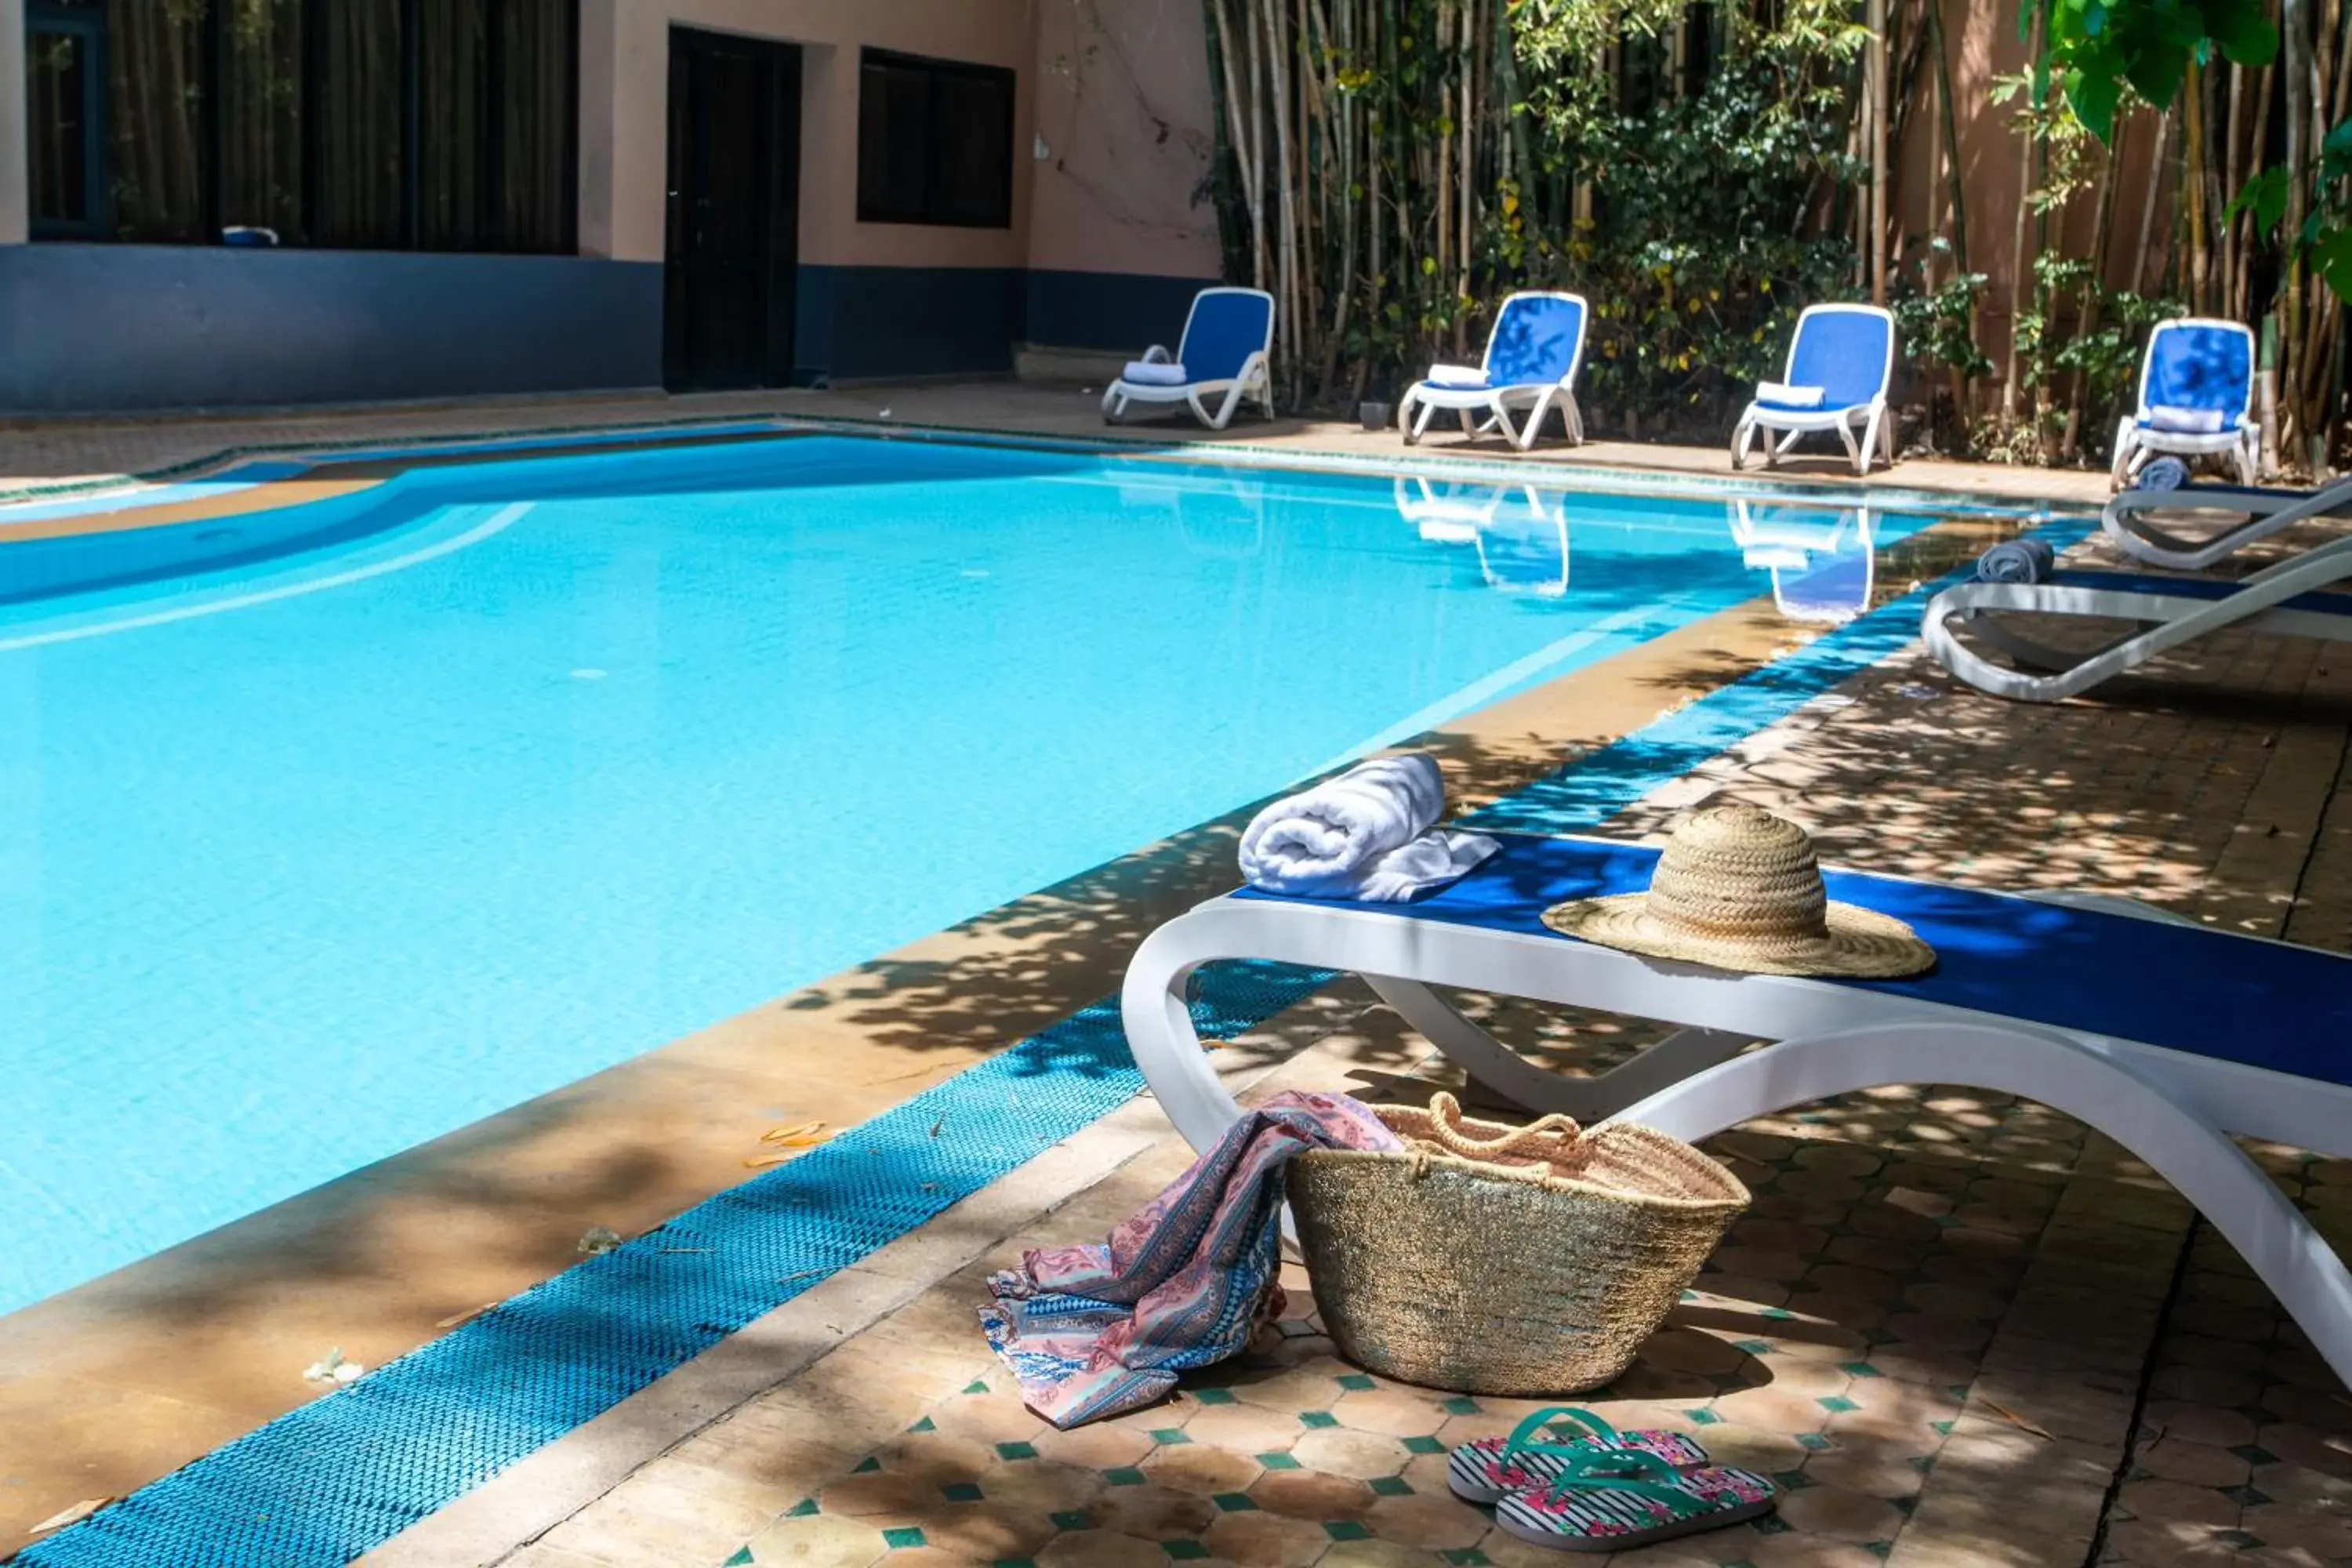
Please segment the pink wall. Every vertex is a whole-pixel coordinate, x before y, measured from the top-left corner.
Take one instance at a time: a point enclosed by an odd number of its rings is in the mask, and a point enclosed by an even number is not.
[[[1029,234],[1029,265],[1042,268],[1213,278],[1221,260],[1215,210],[1202,189],[1213,148],[1202,0],[1036,0],[1035,130],[1049,155],[1036,165]]]

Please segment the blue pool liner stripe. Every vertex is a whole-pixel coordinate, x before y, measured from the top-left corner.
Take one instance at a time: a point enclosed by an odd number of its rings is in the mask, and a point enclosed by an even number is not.
[[[657,1228],[569,1269],[369,1374],[205,1455],[88,1520],[24,1549],[13,1562],[40,1568],[339,1568],[887,1242],[910,1231],[1124,1103],[1142,1088],[1112,995],[784,1164],[700,1204]],[[1913,640],[1926,599],[1966,572],[1918,588],[1474,815],[1477,825],[1554,832],[1590,827]],[[1332,973],[1256,962],[1207,965],[1194,980],[1192,1015],[1203,1037],[1227,1037],[1266,1021],[1330,981]],[[2061,550],[2088,533],[2091,523],[2066,521],[2035,531]]]

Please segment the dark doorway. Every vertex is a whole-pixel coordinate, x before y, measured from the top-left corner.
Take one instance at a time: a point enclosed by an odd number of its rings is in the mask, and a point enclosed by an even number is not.
[[[665,384],[675,391],[736,389],[786,384],[793,368],[801,63],[797,47],[676,28],[670,34]]]

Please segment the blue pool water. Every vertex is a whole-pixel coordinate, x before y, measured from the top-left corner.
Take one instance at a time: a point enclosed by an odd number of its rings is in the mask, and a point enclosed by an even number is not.
[[[1305,774],[1756,595],[1774,591],[1796,618],[1831,619],[1866,585],[1864,535],[1885,544],[1927,519],[1278,473],[1041,450],[803,437],[415,471],[367,494],[267,514],[125,534],[0,545],[0,1076],[13,1134],[0,1144],[0,1311],[27,1303],[1274,791]]]

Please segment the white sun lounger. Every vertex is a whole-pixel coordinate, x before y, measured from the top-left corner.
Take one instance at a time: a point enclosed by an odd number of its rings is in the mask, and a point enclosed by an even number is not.
[[[1500,304],[1480,367],[1451,380],[1424,379],[1407,389],[1399,403],[1398,423],[1407,446],[1419,442],[1438,410],[1456,412],[1465,436],[1481,429],[1478,415],[1500,428],[1518,451],[1530,449],[1551,409],[1559,409],[1569,441],[1580,445],[1584,436],[1573,388],[1584,344],[1589,311],[1583,297],[1572,293],[1525,291],[1510,295]],[[1520,425],[1511,422],[1514,410],[1525,416]]]
[[[2352,513],[2352,479],[2342,479],[2311,490],[2200,484],[2168,489],[2127,489],[2112,497],[2103,510],[2102,526],[2107,537],[2128,554],[2149,564],[2183,570],[2202,570],[2248,545],[2312,519]],[[2175,531],[2180,522],[2202,520],[2221,525],[2196,534]]]
[[[2182,456],[2227,455],[2234,460],[2243,485],[2252,486],[2259,473],[2261,430],[2251,411],[2254,368],[2254,338],[2244,323],[2217,319],[2184,318],[2157,323],[2143,358],[2137,410],[2120,420],[2115,445],[2112,481],[2121,487],[2158,452]],[[2210,425],[2210,428],[2184,428],[2183,420]]]
[[[2352,958],[2173,921],[2121,900],[2029,899],[1858,873],[1827,873],[1829,896],[1903,918],[1937,950],[1937,968],[1909,980],[1860,981],[1738,975],[1580,942],[1545,928],[1540,911],[1562,900],[1646,889],[1656,850],[1607,840],[1502,834],[1503,849],[1460,881],[1411,904],[1369,905],[1238,892],[1205,903],[1153,931],[1130,963],[1122,999],[1126,1036],[1157,1100],[1192,1145],[1205,1150],[1239,1114],[1199,1039],[1185,1001],[1188,976],[1208,961],[1251,958],[1353,973],[1477,1081],[1533,1110],[1640,1121],[1691,1140],[1796,1106],[1881,1085],[1955,1083],[2022,1096],[2079,1119],[2120,1142],[2184,1194],[2245,1257],[2339,1374],[2352,1382],[2352,1273],[2230,1134],[2234,1132],[2352,1157]],[[1537,1068],[1461,1016],[1431,987],[1454,987],[1664,1021],[1682,1030],[1597,1079],[1569,1079]]]
[[[1158,343],[1147,350],[1142,363],[1181,365],[1185,378],[1177,383],[1140,383],[1115,378],[1104,395],[1102,408],[1106,422],[1118,423],[1131,404],[1187,404],[1200,421],[1211,429],[1224,429],[1244,396],[1255,397],[1267,418],[1274,416],[1269,359],[1273,337],[1275,302],[1270,293],[1255,289],[1218,287],[1202,289],[1194,298],[1175,355]]]
[[[2352,594],[2322,592],[2352,575],[2352,538],[2320,547],[2235,582],[2103,572],[2063,572],[2039,584],[1969,582],[1947,589],[1929,601],[1922,629],[1925,644],[1947,670],[1993,695],[2032,701],[2061,701],[2207,633],[2235,626],[2270,634],[2352,641]],[[2026,612],[2139,622],[2138,628],[2083,652],[2051,647],[1993,618],[1995,612]],[[1960,626],[2025,669],[1997,664],[1957,637]]]
[[[1731,440],[1732,467],[1740,468],[1760,433],[1768,468],[1808,433],[1827,432],[1839,436],[1858,474],[1866,474],[1873,455],[1881,452],[1890,466],[1895,458],[1895,425],[1886,406],[1895,354],[1895,324],[1891,311],[1862,304],[1821,304],[1809,307],[1799,315],[1781,385],[1761,385],[1736,426]],[[1801,402],[1791,396],[1800,392],[1816,395]]]

